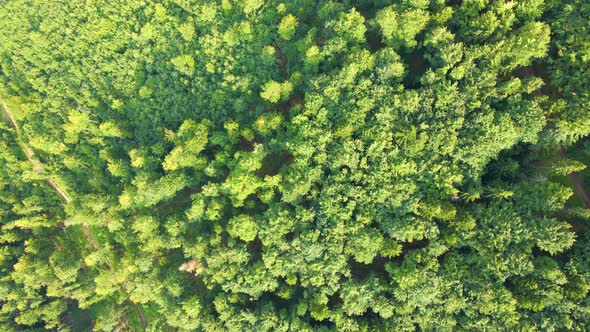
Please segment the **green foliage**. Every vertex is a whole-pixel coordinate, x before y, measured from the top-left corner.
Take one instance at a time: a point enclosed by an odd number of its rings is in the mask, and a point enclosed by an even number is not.
[[[379,11],[376,16],[376,21],[380,28],[386,42],[394,48],[404,47],[411,48],[415,47],[417,44],[415,37],[425,28],[428,23],[431,15],[426,11],[422,9],[401,9],[400,6],[393,5]]]
[[[281,83],[276,82],[271,80],[265,84],[262,88],[260,95],[263,99],[271,103],[278,103],[279,101],[286,100],[292,92],[293,88],[292,84],[288,81]]]
[[[588,45],[590,45],[590,38],[587,33],[590,28],[587,18],[590,13],[590,5],[583,1],[573,0],[562,2],[550,2],[548,14],[550,24],[555,37],[552,42],[556,54],[548,59],[553,98],[559,98],[554,105],[551,122],[555,125],[548,132],[551,140],[564,144],[571,144],[590,133],[590,119],[587,115],[589,111],[589,94],[584,84],[578,82],[586,82],[590,76]]]
[[[234,0],[86,1],[12,0],[0,5],[0,330],[297,331],[585,331],[590,324],[590,262],[588,176],[590,119],[588,5],[584,0],[548,1],[388,1]]]
[[[229,235],[235,238],[239,238],[244,241],[247,242],[253,241],[256,237],[257,233],[257,226],[255,222],[252,217],[245,215],[240,215],[233,218],[229,220],[228,225],[228,231]]]
[[[282,19],[278,27],[278,32],[282,39],[289,41],[294,35],[298,24],[298,21],[296,17],[290,14],[282,18]]]
[[[181,55],[174,58],[170,61],[178,71],[186,75],[191,76],[192,76],[195,68],[195,62],[192,56],[188,55]]]

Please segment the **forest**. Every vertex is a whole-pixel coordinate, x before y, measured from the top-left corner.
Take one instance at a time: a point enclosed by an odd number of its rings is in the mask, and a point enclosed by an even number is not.
[[[590,331],[590,111],[590,0],[0,0],[0,331],[547,331]]]

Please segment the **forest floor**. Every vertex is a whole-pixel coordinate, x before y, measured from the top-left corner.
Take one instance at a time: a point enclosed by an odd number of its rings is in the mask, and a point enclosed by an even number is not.
[[[586,184],[585,184],[583,176],[578,172],[574,172],[567,175],[568,180],[572,183],[576,194],[580,201],[583,207],[590,210],[590,194],[586,188]],[[563,158],[567,158],[567,153],[564,147],[562,147],[559,153]]]
[[[23,142],[19,141],[20,128],[9,111],[7,105],[3,102],[0,101],[0,107],[2,110],[3,116],[8,124],[15,130],[17,141],[23,152],[32,165],[35,171],[40,174],[46,174],[45,170],[39,160],[35,158],[33,150]],[[67,205],[73,201],[71,199],[67,194],[54,180],[47,176],[45,180],[64,201]],[[86,240],[96,253],[101,249],[91,232],[88,226],[84,225],[81,225]],[[136,309],[144,329],[148,326],[140,304],[134,303]],[[107,260],[103,261],[111,271],[114,271],[112,264]],[[121,284],[122,289],[127,293],[127,289]],[[63,229],[63,225],[59,225]]]
[[[584,180],[581,175],[576,172],[568,175],[568,179],[573,183],[576,193],[580,199],[585,209],[590,209],[590,195],[586,189]]]

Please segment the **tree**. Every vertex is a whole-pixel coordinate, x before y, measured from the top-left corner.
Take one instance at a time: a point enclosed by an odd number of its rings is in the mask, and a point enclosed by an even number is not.
[[[0,330],[50,330],[251,331],[586,330],[590,323],[590,275],[588,229],[588,118],[588,5],[582,0],[550,1],[398,1],[230,0],[88,1],[11,0],[0,6]]]
[[[287,14],[289,15],[284,16],[281,21],[278,27],[278,32],[282,39],[288,41],[294,36],[296,28],[297,28],[298,22],[297,18],[291,14]]]

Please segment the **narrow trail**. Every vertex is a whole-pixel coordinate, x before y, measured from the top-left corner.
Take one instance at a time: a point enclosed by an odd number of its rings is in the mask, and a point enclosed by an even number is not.
[[[581,176],[579,172],[574,172],[567,175],[568,179],[574,186],[575,191],[577,195],[580,199],[584,208],[590,209],[590,195],[586,189],[583,177]],[[560,156],[567,159],[567,153],[564,147],[562,146],[559,152]]]
[[[19,140],[20,128],[8,110],[7,106],[4,102],[0,102],[0,107],[2,110],[3,116],[8,124],[15,130],[17,138],[17,142],[36,172],[40,174],[46,174],[45,170],[40,162],[36,157],[32,149],[24,143]],[[67,205],[73,201],[71,199],[67,194],[55,181],[48,177],[44,179],[64,201]],[[100,252],[100,247],[90,231],[89,227],[81,224],[83,232],[88,243],[91,245],[95,252]],[[144,330],[147,328],[147,323],[140,304],[134,303],[135,308],[141,320]],[[113,273],[114,269],[110,261],[106,260],[104,262]],[[129,292],[123,284],[121,287],[127,294]],[[64,229],[63,225],[59,226]]]
[[[4,115],[9,125],[15,129],[17,133],[17,135],[20,131],[20,129],[18,125],[14,120],[11,115],[8,111],[6,104],[4,102],[0,102],[0,106],[2,109]]]
[[[583,178],[580,174],[576,172],[568,175],[568,179],[574,184],[575,190],[577,194],[582,202],[584,208],[589,209],[590,209],[590,196],[586,190]]]

